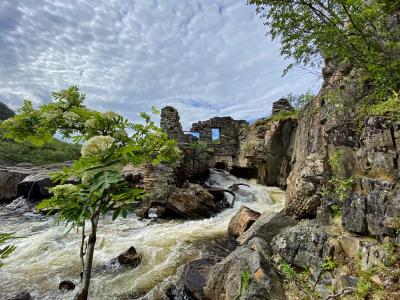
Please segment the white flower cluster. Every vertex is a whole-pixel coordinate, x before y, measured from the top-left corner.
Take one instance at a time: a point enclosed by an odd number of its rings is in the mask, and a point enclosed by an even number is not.
[[[94,136],[87,141],[83,144],[81,149],[81,153],[83,157],[93,155],[99,154],[104,151],[105,151],[111,147],[115,141],[115,139],[109,136]]]
[[[109,120],[113,121],[117,119],[120,116],[116,113],[111,111],[107,112],[106,112],[102,114],[102,116]]]
[[[52,188],[51,187],[51,191],[54,195],[54,197],[61,197],[67,194],[69,194],[70,195],[79,191],[79,187],[75,185],[71,184],[61,184],[63,185],[58,185]]]

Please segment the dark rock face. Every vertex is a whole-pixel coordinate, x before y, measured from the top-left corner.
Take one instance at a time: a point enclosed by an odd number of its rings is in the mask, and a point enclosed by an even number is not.
[[[73,290],[75,289],[75,285],[72,281],[68,280],[63,280],[65,281],[61,281],[59,285],[59,290],[67,290],[65,291]]]
[[[297,121],[291,119],[279,121],[273,121],[261,119],[257,121],[248,128],[240,142],[240,147],[238,157],[236,161],[236,165],[243,168],[257,168],[257,179],[258,183],[273,186],[279,186],[285,188],[287,178],[292,167],[292,163],[290,158],[292,150],[290,146],[297,125]]]
[[[264,299],[271,299],[277,300],[282,299],[286,299],[281,279],[273,265],[269,260],[267,255],[263,255],[263,248],[267,247],[265,242],[261,239],[255,238],[246,245],[238,248],[234,251],[224,260],[214,266],[210,273],[205,290],[205,299],[224,299],[228,300],[239,299]]]
[[[26,177],[17,185],[17,191],[19,196],[23,196],[29,200],[37,201],[51,196],[49,189],[50,188],[56,185],[52,182],[48,173],[36,173],[38,174],[33,174]]]
[[[49,188],[54,186],[50,179],[50,174],[59,170],[68,165],[67,163],[59,163],[61,164],[56,164],[37,167],[25,164],[19,164],[18,166],[4,167],[0,167],[0,202],[10,202],[19,196],[23,196],[29,201],[37,201],[50,196],[48,189]]]
[[[323,227],[310,221],[304,221],[293,227],[287,228],[273,238],[272,243],[272,248],[275,254],[277,253],[288,262],[298,267],[305,268],[311,267],[315,269],[319,267],[323,263],[327,256],[331,255],[332,247],[329,241],[330,237]]]
[[[12,110],[7,106],[4,103],[0,102],[0,121],[2,121],[12,117],[15,115],[14,111]]]
[[[27,292],[23,292],[13,297],[8,299],[9,300],[31,300],[33,299],[31,295]]]
[[[122,265],[127,265],[131,267],[135,268],[141,263],[142,257],[136,250],[132,245],[127,251],[121,254],[117,257],[118,262]]]
[[[367,233],[366,214],[366,201],[365,197],[353,194],[351,198],[346,199],[343,204],[343,209],[342,222],[344,227],[348,230],[355,233],[362,234]]]
[[[250,209],[250,208],[243,206],[242,206],[238,212],[236,214],[231,220],[228,227],[228,231],[229,235],[235,238],[237,238],[243,234],[247,229],[249,229],[252,224],[260,217],[261,213],[258,212]]]
[[[272,110],[272,114],[276,114],[282,112],[289,112],[294,110],[293,108],[287,99],[283,98],[282,98],[277,101],[273,102]]]
[[[237,240],[241,246],[255,237],[261,238],[269,245],[274,237],[281,232],[284,228],[296,225],[299,222],[287,215],[282,212],[278,213],[263,213],[245,233],[240,236]]]
[[[400,214],[400,198],[396,188],[396,189],[390,192],[384,189],[377,189],[372,191],[366,196],[361,196],[354,192],[343,204],[343,213],[342,222],[344,227],[348,230],[352,232],[364,235],[368,234],[383,240],[384,236],[395,237],[397,228],[396,219]]]

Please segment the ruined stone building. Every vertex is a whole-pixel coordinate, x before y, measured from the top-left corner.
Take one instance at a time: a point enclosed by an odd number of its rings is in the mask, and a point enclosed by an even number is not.
[[[240,136],[243,129],[249,126],[248,122],[241,120],[235,120],[230,117],[215,117],[205,121],[200,121],[193,123],[190,131],[186,135],[181,126],[179,114],[175,108],[168,106],[161,110],[161,128],[168,134],[169,138],[175,139],[181,144],[188,144],[192,142],[196,142],[205,143],[211,154],[208,161],[208,167],[232,168],[239,152],[240,142]]]

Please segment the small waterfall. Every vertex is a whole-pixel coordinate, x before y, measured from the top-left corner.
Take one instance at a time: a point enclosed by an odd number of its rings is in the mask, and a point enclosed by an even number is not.
[[[240,186],[240,192],[236,192],[236,200],[233,208],[226,209],[213,218],[200,220],[140,220],[133,214],[126,219],[118,219],[112,223],[111,216],[104,216],[100,221],[98,236],[95,252],[93,276],[91,284],[91,299],[131,299],[144,294],[166,278],[174,274],[178,267],[191,260],[203,257],[207,254],[213,241],[227,238],[227,228],[230,220],[242,204],[260,212],[280,210],[283,206],[284,193],[276,188],[258,185],[252,180],[240,179],[224,171],[212,170],[209,182],[212,186],[227,189],[234,184],[244,183],[249,186]],[[53,217],[48,217],[41,220],[24,218],[20,216],[3,214],[1,222],[3,232],[14,232],[27,238],[15,240],[16,250],[6,261],[5,265],[0,272],[0,299],[6,299],[17,292],[28,291],[37,299],[72,299],[77,292],[60,292],[57,287],[60,281],[69,279],[79,286],[79,250],[80,234],[72,230],[66,237],[65,233],[67,229],[63,224],[55,225]],[[144,256],[141,265],[135,269],[123,268],[112,263],[112,259],[129,248],[133,246]]]

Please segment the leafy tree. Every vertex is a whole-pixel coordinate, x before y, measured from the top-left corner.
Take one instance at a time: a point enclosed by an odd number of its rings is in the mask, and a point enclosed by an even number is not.
[[[400,2],[391,0],[296,0],[292,1],[284,0],[248,0],[248,4],[255,4],[258,12],[265,19],[265,23],[269,28],[269,34],[272,38],[281,40],[281,54],[286,58],[294,59],[294,63],[289,65],[285,72],[297,64],[314,67],[321,65],[323,59],[334,59],[338,65],[351,65],[362,71],[364,79],[377,90],[384,91],[381,95],[387,96],[391,89],[398,91],[400,87],[400,27],[398,16],[400,9]]]
[[[101,215],[113,210],[113,220],[120,215],[126,217],[133,203],[141,199],[144,191],[130,188],[121,171],[123,166],[128,164],[137,165],[145,163],[157,164],[162,163],[174,163],[180,154],[175,141],[169,140],[166,134],[154,124],[149,115],[145,113],[140,113],[145,122],[141,124],[132,123],[112,111],[103,113],[88,109],[83,103],[85,95],[80,93],[77,87],[72,86],[68,89],[52,93],[55,102],[34,109],[31,102],[26,101],[16,116],[5,121],[2,125],[7,137],[20,141],[27,140],[37,145],[41,145],[50,140],[57,131],[64,137],[84,142],[81,151],[82,155],[79,159],[74,161],[73,165],[54,175],[53,180],[61,184],[51,189],[53,196],[39,204],[37,208],[43,210],[57,210],[57,221],[64,221],[72,227],[81,227],[82,235],[80,255],[81,259],[82,277],[81,289],[78,299],[87,299],[89,289],[98,222]],[[91,224],[90,234],[87,240],[85,234],[85,223],[88,219]],[[72,178],[80,184],[64,184]]]
[[[288,100],[291,105],[296,109],[300,109],[308,103],[312,101],[313,100],[315,96],[309,91],[307,93],[303,94],[295,95],[291,93],[289,94],[285,97],[284,98]]]
[[[4,265],[2,261],[4,259],[10,255],[15,249],[16,247],[12,245],[8,245],[3,248],[0,248],[0,268]],[[5,243],[9,240],[14,238],[14,235],[9,233],[0,233],[0,245],[4,244]]]

